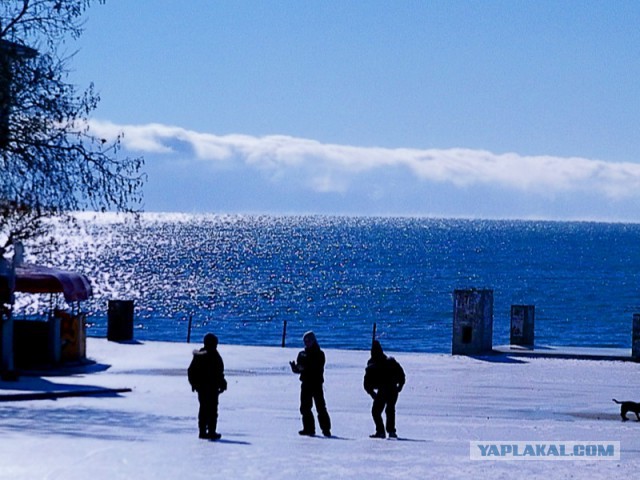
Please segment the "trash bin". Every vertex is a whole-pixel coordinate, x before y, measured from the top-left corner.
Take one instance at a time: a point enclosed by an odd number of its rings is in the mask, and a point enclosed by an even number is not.
[[[110,300],[108,304],[108,316],[107,339],[111,341],[128,341],[133,340],[133,330],[134,302],[131,300]]]

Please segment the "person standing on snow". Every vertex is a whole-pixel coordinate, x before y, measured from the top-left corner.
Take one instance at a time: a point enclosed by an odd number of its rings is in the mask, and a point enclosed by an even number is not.
[[[395,419],[395,408],[399,393],[405,384],[405,374],[399,363],[392,357],[386,357],[379,341],[374,340],[371,349],[371,356],[366,367],[364,379],[364,389],[373,399],[373,404],[371,412],[377,430],[370,438],[386,438],[385,431],[385,425],[382,418],[382,413],[385,409],[386,417],[386,431],[390,438],[397,438]]]
[[[220,434],[216,432],[217,427],[219,395],[227,389],[227,383],[224,376],[224,363],[217,349],[219,339],[212,333],[207,333],[204,337],[204,347],[193,352],[193,358],[188,369],[188,379],[193,391],[198,392],[199,408],[198,420],[199,432],[199,438],[204,439],[217,440],[221,438]]]
[[[293,372],[300,375],[301,386],[300,401],[300,412],[302,416],[303,429],[298,434],[310,436],[315,435],[315,423],[311,407],[315,404],[319,426],[324,436],[331,437],[331,422],[326,406],[323,389],[324,376],[325,354],[321,349],[313,332],[309,330],[303,337],[305,349],[299,353],[295,362],[291,360],[290,365]]]

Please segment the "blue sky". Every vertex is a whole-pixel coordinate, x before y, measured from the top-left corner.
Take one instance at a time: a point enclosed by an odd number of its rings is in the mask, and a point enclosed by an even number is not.
[[[94,81],[102,101],[93,116],[93,130],[102,137],[124,132],[126,155],[144,155],[149,179],[145,191],[145,210],[155,211],[234,213],[389,215],[490,218],[587,219],[640,222],[640,1],[473,1],[335,0],[314,1],[108,0],[89,9],[84,36],[68,48],[79,50],[73,61],[72,81],[82,86]]]

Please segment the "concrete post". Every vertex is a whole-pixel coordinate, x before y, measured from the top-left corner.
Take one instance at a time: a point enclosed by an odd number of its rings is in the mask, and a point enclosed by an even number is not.
[[[0,305],[0,317],[1,329],[0,334],[1,342],[0,349],[1,353],[0,370],[3,380],[6,375],[12,376],[14,371],[14,352],[13,348],[14,328],[14,324],[11,310],[5,307]]]
[[[640,314],[633,314],[632,339],[632,358],[640,361]]]
[[[534,329],[535,305],[511,305],[511,321],[510,344],[528,347],[534,347]]]
[[[477,355],[491,353],[492,349],[493,321],[493,290],[483,289],[454,290],[454,299],[452,347],[452,355]]]
[[[12,312],[12,306],[14,302],[15,276],[15,264],[0,256],[0,281],[2,284],[0,299],[0,370],[2,378],[10,380],[16,378],[14,370],[14,324]]]
[[[61,334],[61,318],[55,315],[51,315],[48,321],[48,360],[50,364],[55,365],[60,364],[62,356],[61,353],[62,349]]]

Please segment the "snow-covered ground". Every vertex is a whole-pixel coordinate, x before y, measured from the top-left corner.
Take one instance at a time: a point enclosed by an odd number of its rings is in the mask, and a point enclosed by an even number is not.
[[[0,479],[62,479],[66,480],[260,478],[469,478],[494,480],[504,478],[636,478],[640,460],[640,422],[620,422],[619,408],[611,399],[640,401],[640,365],[628,362],[551,359],[518,359],[499,356],[488,360],[437,354],[395,354],[409,378],[397,404],[399,441],[369,439],[374,429],[370,414],[371,402],[361,385],[368,352],[328,350],[325,389],[335,437],[299,437],[297,431],[302,427],[298,410],[299,380],[289,370],[288,361],[294,359],[298,349],[220,345],[230,389],[221,396],[219,430],[224,436],[218,443],[197,439],[197,399],[186,381],[186,369],[196,344],[151,342],[136,344],[120,344],[90,337],[87,355],[98,363],[93,372],[71,376],[23,377],[16,383],[0,382],[0,394],[98,388],[132,388],[131,393],[38,400],[0,402]],[[515,461],[470,459],[470,441],[620,441],[621,460]]]

